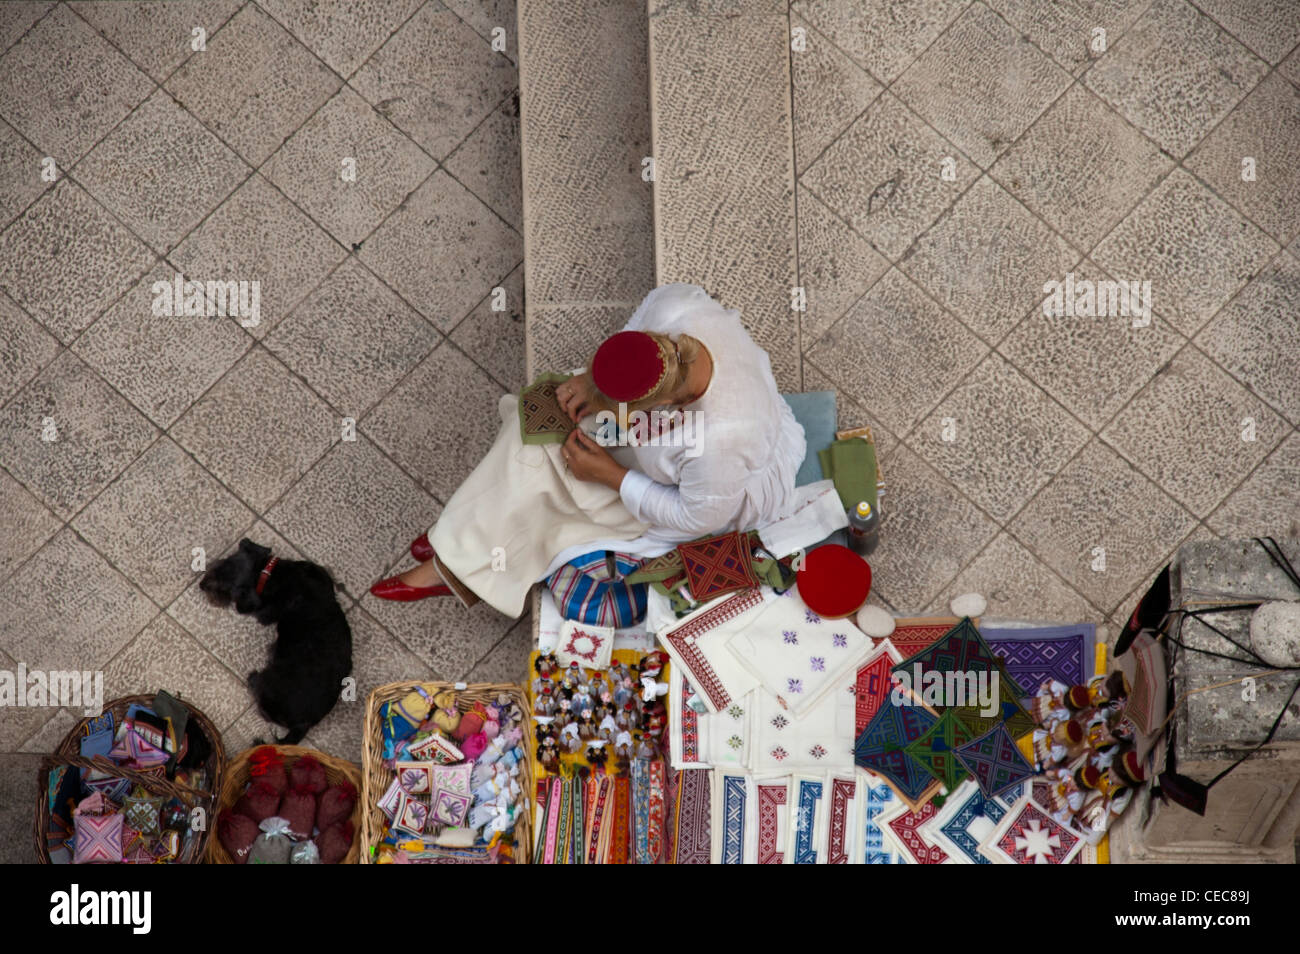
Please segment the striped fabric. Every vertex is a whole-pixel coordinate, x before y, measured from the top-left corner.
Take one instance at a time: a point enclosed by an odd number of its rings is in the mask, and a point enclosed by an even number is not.
[[[560,612],[564,618],[590,625],[625,627],[633,625],[645,617],[647,598],[647,584],[629,584],[623,579],[640,566],[640,561],[628,555],[610,551],[596,551],[571,560],[552,574],[546,583],[554,595]]]

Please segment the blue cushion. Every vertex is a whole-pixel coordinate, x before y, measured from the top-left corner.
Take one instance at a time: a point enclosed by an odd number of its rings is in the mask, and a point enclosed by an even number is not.
[[[815,391],[782,395],[792,410],[796,419],[804,428],[806,440],[806,454],[796,476],[796,486],[803,486],[823,479],[817,451],[825,449],[834,441],[837,427],[837,419],[835,391]]]

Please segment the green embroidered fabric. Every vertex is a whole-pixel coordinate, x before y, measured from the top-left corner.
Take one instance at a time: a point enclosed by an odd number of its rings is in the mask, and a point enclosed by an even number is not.
[[[544,373],[521,391],[518,399],[521,440],[524,444],[540,444],[563,443],[576,425],[569,418],[560,407],[555,391],[558,385],[568,380],[572,375],[558,373]]]

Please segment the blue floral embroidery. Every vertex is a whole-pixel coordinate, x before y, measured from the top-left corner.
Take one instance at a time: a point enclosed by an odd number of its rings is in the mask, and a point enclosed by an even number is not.
[[[783,632],[784,642],[791,645],[798,644],[798,638],[797,633],[791,630],[787,630]]]
[[[833,635],[833,645],[837,648],[847,648],[847,635],[838,633]]]
[[[802,679],[788,678],[787,681],[787,690],[791,693],[803,693]]]
[[[811,657],[810,662],[812,670],[816,672],[825,672],[825,661],[824,657]]]

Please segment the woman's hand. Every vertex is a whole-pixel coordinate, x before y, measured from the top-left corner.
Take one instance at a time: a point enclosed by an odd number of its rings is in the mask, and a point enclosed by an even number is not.
[[[580,375],[576,375],[559,385],[556,390],[556,396],[562,409],[575,423],[593,410],[591,403],[595,393],[595,387],[589,372],[585,372]]]
[[[574,477],[580,480],[601,483],[618,492],[627,470],[616,462],[610,454],[579,428],[574,428],[560,450],[567,466]]]

